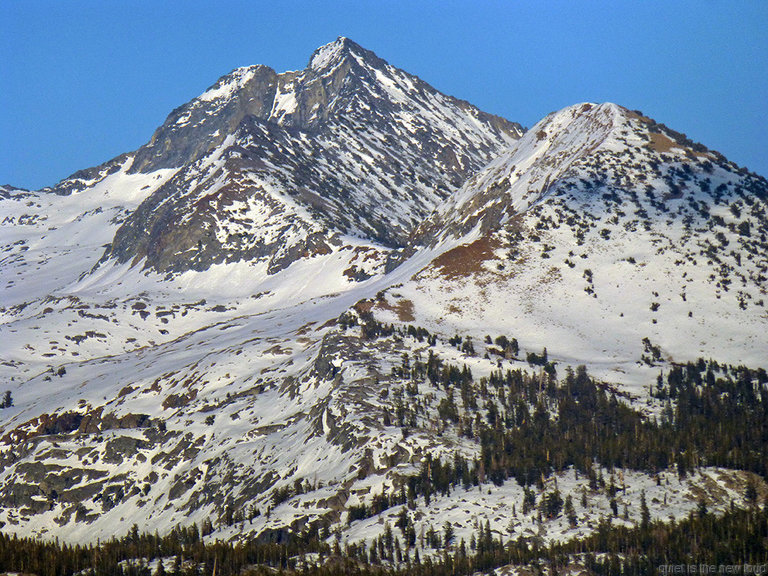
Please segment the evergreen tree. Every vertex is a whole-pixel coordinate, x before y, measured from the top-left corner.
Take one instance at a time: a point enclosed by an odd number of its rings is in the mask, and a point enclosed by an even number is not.
[[[641,500],[640,504],[641,512],[641,528],[646,531],[650,523],[651,516],[650,515],[650,511],[647,505],[646,496],[645,490],[641,490]]]
[[[578,521],[575,509],[573,503],[572,497],[569,493],[565,498],[564,512],[572,528],[578,525]]]
[[[443,541],[446,548],[450,546],[453,541],[455,533],[453,527],[449,521],[446,521],[443,528]]]

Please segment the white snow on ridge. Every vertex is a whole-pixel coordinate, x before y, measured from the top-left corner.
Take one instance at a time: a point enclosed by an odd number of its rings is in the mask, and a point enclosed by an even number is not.
[[[485,214],[509,223],[508,231],[478,239],[477,229],[458,240],[464,246],[453,258],[462,263],[462,251],[482,250],[479,265],[469,260],[447,282],[440,266],[435,265],[397,291],[413,304],[417,323],[446,334],[469,334],[475,339],[502,334],[519,338],[522,349],[538,353],[546,346],[551,358],[564,365],[586,364],[598,377],[624,385],[633,395],[646,396],[648,383],[672,363],[711,357],[732,364],[759,367],[765,363],[764,336],[768,323],[765,307],[764,269],[768,263],[752,240],[736,230],[760,228],[759,207],[744,203],[739,221],[738,195],[718,202],[710,191],[739,189],[741,176],[726,166],[714,166],[711,155],[699,151],[699,167],[690,171],[692,151],[673,146],[660,151],[639,117],[614,104],[579,104],[547,116],[504,155],[493,161],[438,210],[436,221],[445,227],[437,238],[452,238],[451,224],[459,225]],[[649,364],[643,360],[646,339],[661,349],[661,362]],[[728,270],[736,270],[737,287],[732,285]],[[679,168],[682,161],[690,163],[687,175]],[[713,243],[723,248],[713,253]]]
[[[446,215],[465,206],[480,190],[487,189],[491,184],[505,180],[509,181],[508,201],[515,211],[522,212],[546,195],[549,185],[567,173],[572,164],[582,157],[594,153],[598,147],[606,145],[609,136],[626,122],[626,117],[617,105],[610,103],[599,104],[581,103],[548,115],[529,130],[506,152],[500,155],[466,183],[461,191],[441,209],[441,213]]]
[[[175,170],[164,169],[148,174],[127,174],[130,158],[118,172],[110,175],[85,191],[67,196],[59,196],[48,193],[35,193],[25,200],[7,199],[0,200],[0,210],[6,215],[4,224],[0,225],[0,245],[22,247],[14,256],[6,256],[0,274],[0,283],[3,287],[3,304],[7,306],[52,294],[70,284],[96,263],[103,253],[103,246],[111,241],[115,231],[126,215],[174,174]]]
[[[235,69],[227,78],[225,81],[222,81],[198,97],[197,100],[205,102],[209,102],[222,99],[229,99],[249,81],[255,75],[256,66],[249,66]]]
[[[282,91],[283,88],[279,82],[278,87],[269,117],[280,123],[283,117],[294,113],[298,104],[296,97],[294,84],[290,83],[284,86],[285,91]]]
[[[314,70],[317,71],[323,70],[327,68],[337,60],[343,52],[347,39],[343,37],[339,37],[336,41],[325,45],[318,49],[313,56],[310,61],[309,67]]]

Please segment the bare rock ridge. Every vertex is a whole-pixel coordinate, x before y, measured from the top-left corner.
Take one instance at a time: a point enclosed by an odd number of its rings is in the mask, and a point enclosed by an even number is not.
[[[178,173],[152,195],[124,223],[104,257],[121,262],[138,262],[159,272],[181,272],[188,269],[203,270],[218,262],[267,259],[272,271],[282,269],[301,256],[331,252],[341,233],[375,241],[387,248],[403,246],[413,228],[476,171],[523,134],[519,125],[480,111],[465,102],[442,94],[417,78],[395,68],[345,37],[315,51],[306,70],[279,74],[264,66],[241,67],[223,78],[197,98],[174,111],[146,145],[136,152],[128,173],[178,167]],[[269,212],[273,232],[266,233],[257,215]]]
[[[234,132],[246,116],[254,116],[265,119],[269,117],[278,85],[278,74],[267,66],[258,65],[245,68],[239,68],[222,77],[201,96],[173,110],[162,126],[157,129],[149,142],[137,150],[130,172],[150,172],[160,168],[178,168],[199,158],[223,142],[226,137]]]
[[[411,110],[415,107],[406,101],[397,102],[385,87],[399,84],[408,89],[407,96],[425,105],[425,100],[436,97],[436,91],[418,78],[388,65],[384,60],[350,40],[342,37],[332,43],[317,49],[303,71],[278,73],[263,64],[236,69],[224,76],[199,97],[173,111],[163,125],[157,130],[148,144],[139,149],[130,171],[135,172],[181,166],[197,159],[220,144],[236,130],[245,117],[254,116],[262,120],[311,132],[319,130],[329,122],[341,116],[355,116],[361,119],[392,119],[399,109]],[[521,127],[502,118],[479,111],[466,102],[440,95],[454,106],[476,116],[501,138],[518,138],[522,132]],[[376,109],[369,109],[365,104],[376,104]]]

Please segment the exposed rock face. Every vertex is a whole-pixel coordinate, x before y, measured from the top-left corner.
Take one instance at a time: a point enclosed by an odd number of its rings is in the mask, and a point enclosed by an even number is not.
[[[259,65],[237,69],[222,78],[200,97],[172,111],[162,126],[158,128],[149,143],[138,150],[131,168],[131,172],[149,172],[162,168],[177,168],[198,159],[222,143],[227,136],[232,134],[246,116],[268,117],[273,103],[278,81],[278,73],[266,66]]]
[[[316,51],[305,71],[278,74],[263,65],[239,69],[224,77],[200,97],[174,111],[145,147],[138,151],[129,171],[149,171],[161,168],[182,167],[175,177],[149,197],[124,223],[104,257],[122,262],[145,260],[144,266],[163,272],[208,269],[213,263],[267,259],[272,273],[300,258],[331,251],[338,234],[350,234],[393,247],[402,246],[412,229],[469,176],[522,134],[521,126],[480,111],[465,102],[443,95],[417,78],[395,68],[353,42],[343,38]]]

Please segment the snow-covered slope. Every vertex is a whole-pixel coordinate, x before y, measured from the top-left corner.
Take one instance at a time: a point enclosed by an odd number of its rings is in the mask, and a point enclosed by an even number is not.
[[[717,154],[642,116],[613,104],[580,104],[549,115],[526,133],[520,141],[476,175],[416,232],[417,243],[452,247],[398,292],[413,304],[417,323],[481,337],[487,333],[512,332],[529,350],[540,350],[544,345],[559,362],[590,364],[611,380],[641,385],[666,362],[712,357],[735,364],[763,365],[766,357],[768,244],[766,215],[768,192],[766,180],[737,167]],[[651,359],[647,342],[660,348],[661,357]]]
[[[127,532],[133,523],[149,531],[211,521],[214,539],[255,534],[274,539],[320,525],[329,539],[374,541],[405,512],[419,533],[451,523],[458,538],[468,540],[480,521],[509,538],[567,539],[589,533],[617,504],[628,508],[618,523],[636,525],[643,490],[654,518],[686,515],[704,499],[712,511],[743,504],[748,483],[767,489],[751,472],[708,465],[685,477],[671,466],[657,474],[595,463],[594,471],[623,485],[619,495],[570,468],[537,480],[536,498],[558,487],[575,500],[579,525],[522,511],[523,487],[510,477],[489,482],[481,468],[486,455],[477,432],[493,421],[514,429],[512,412],[524,413],[556,386],[547,374],[582,364],[608,382],[602,387],[645,416],[666,417],[671,405],[648,395],[649,386],[679,363],[705,356],[724,364],[766,365],[767,182],[647,117],[612,104],[579,104],[548,116],[521,137],[519,127],[442,94],[344,38],[317,50],[305,70],[278,74],[264,66],[238,69],[171,114],[146,146],[40,192],[0,188],[0,377],[14,404],[0,409],[0,530],[84,542]],[[433,461],[453,462],[467,461],[478,478],[437,494],[409,493],[407,482]],[[501,369],[538,384],[538,400],[508,397],[488,382]],[[547,348],[549,373],[522,360]],[[500,335],[518,340],[520,351],[497,349]],[[382,506],[382,494],[399,495]]]
[[[232,306],[228,298],[260,294],[259,309],[296,303],[323,293],[338,291],[382,273],[391,247],[403,242],[413,226],[475,170],[521,134],[520,126],[484,113],[465,102],[441,94],[417,78],[395,68],[344,37],[317,50],[305,71],[278,74],[263,65],[234,70],[197,98],[172,112],[146,146],[94,168],[80,171],[51,188],[38,193],[4,190],[2,198],[5,296],[2,303],[6,346],[1,372],[11,379],[20,372],[28,375],[67,361],[117,353],[164,341],[205,325],[211,313],[196,315],[217,305]],[[302,283],[288,291],[295,299],[272,298],[275,286],[291,285]],[[308,282],[306,270],[327,270],[328,281]],[[300,272],[267,278],[306,258]],[[142,289],[148,292],[148,310],[133,308]],[[178,274],[174,284],[158,282],[168,272]],[[192,305],[203,299],[216,302],[207,307]],[[83,319],[94,315],[100,320],[84,326]],[[194,285],[203,287],[194,299],[189,296]],[[186,312],[182,318],[170,313],[175,307]],[[183,271],[206,272],[181,278]]]

